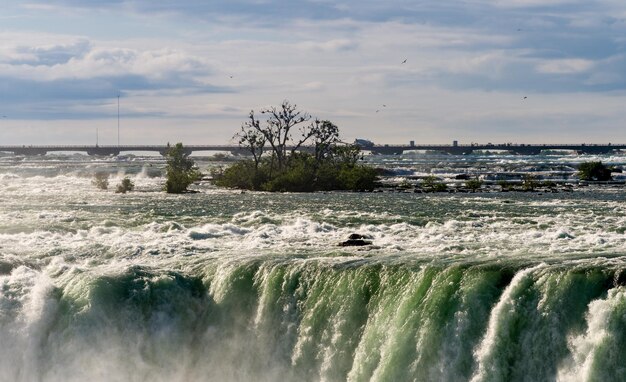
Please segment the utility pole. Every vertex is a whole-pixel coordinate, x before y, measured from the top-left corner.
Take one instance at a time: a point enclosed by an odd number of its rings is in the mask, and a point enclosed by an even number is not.
[[[117,140],[118,148],[120,145],[120,93],[118,90],[118,94],[117,96],[118,100],[117,105],[117,127],[118,133]]]

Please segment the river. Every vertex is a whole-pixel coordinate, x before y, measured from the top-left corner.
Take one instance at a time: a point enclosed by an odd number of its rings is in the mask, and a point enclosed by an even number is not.
[[[198,193],[172,196],[162,192],[164,163],[161,158],[132,156],[122,160],[71,155],[24,158],[7,156],[0,159],[0,381],[556,381],[625,381],[626,371],[626,187],[591,186],[560,193],[352,193],[274,194],[217,189],[205,181],[193,187]],[[573,181],[577,163],[599,159],[625,169],[626,156],[586,157],[563,154],[521,158],[502,154],[463,156],[411,155],[366,158],[368,162],[395,172],[392,182],[432,173],[454,180],[455,173],[479,173],[486,180],[532,172],[544,178]],[[338,247],[352,232],[368,236],[374,245],[363,247]],[[91,181],[98,170],[110,173],[110,190],[98,190]],[[126,175],[137,185],[131,194],[115,194],[114,187]],[[220,163],[198,158],[203,171]]]

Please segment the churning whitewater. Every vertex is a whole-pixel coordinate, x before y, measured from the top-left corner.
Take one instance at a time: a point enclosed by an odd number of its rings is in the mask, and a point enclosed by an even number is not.
[[[410,194],[406,193],[349,193],[271,194],[219,190],[208,184],[197,185],[195,194],[171,195],[163,193],[163,162],[157,158],[131,158],[127,161],[77,156],[34,158],[4,157],[0,163],[0,381],[561,381],[626,381],[626,202],[624,189],[592,187],[565,193]],[[490,156],[468,164],[440,158],[435,165],[452,174],[460,168],[497,166],[517,172],[522,164],[512,157]],[[114,184],[127,175],[136,183],[136,191],[123,195],[96,189],[91,182],[96,171],[108,171]],[[423,157],[381,160],[400,176],[431,171]],[[549,178],[581,158],[538,157],[533,164]],[[374,245],[363,247],[338,247],[352,232],[369,236]],[[626,157],[603,158],[620,165]],[[200,165],[203,170],[215,164],[206,161]]]

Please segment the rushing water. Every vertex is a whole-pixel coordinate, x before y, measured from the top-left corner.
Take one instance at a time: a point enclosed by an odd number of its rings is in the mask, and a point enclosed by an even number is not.
[[[161,191],[163,162],[157,157],[123,161],[72,156],[39,158],[1,158],[0,170],[0,381],[575,381],[626,381],[626,188],[584,188],[571,193],[500,193],[462,194],[349,193],[271,194],[218,190],[207,184],[197,186],[198,194],[168,195]],[[370,158],[371,162],[393,169],[401,176],[478,172],[487,176],[533,171],[560,177],[585,158],[573,156],[521,158],[502,155],[461,157],[413,156]],[[126,174],[136,183],[136,191],[124,195],[96,189],[91,183],[95,171],[109,171],[112,187]],[[373,247],[337,247],[351,232],[372,236]],[[599,159],[624,167],[626,157],[618,155]],[[213,164],[201,161],[203,170]]]

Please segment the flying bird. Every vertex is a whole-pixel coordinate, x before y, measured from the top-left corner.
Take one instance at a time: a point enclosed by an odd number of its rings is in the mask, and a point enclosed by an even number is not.
[[[403,64],[407,62],[407,59],[405,59],[400,63]]]
[[[384,104],[381,106],[385,107],[388,105]]]
[[[522,98],[524,100],[528,98],[529,97],[525,96]]]
[[[376,110],[376,113],[379,113],[380,110]]]

